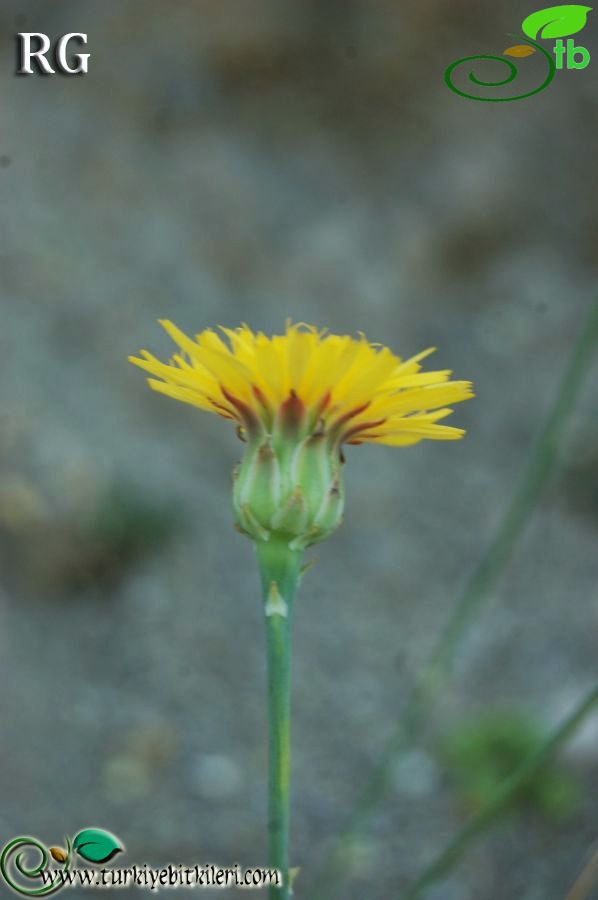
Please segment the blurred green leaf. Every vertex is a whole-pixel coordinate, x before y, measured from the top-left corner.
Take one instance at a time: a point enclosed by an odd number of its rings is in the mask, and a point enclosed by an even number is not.
[[[522,765],[525,760],[537,752],[546,739],[542,729],[522,713],[515,710],[499,710],[464,723],[446,739],[441,751],[447,766],[457,782],[466,802],[475,809],[482,808],[491,802],[500,784]],[[580,802],[580,790],[576,779],[555,761],[545,761],[520,787],[510,799],[510,807],[532,810],[549,818],[560,819],[565,818],[574,812]]]
[[[171,538],[178,528],[181,519],[180,512],[173,503],[168,503],[147,497],[139,488],[124,480],[117,480],[105,491],[92,515],[89,525],[90,536],[98,541],[105,551],[125,561],[134,559],[158,547]]]

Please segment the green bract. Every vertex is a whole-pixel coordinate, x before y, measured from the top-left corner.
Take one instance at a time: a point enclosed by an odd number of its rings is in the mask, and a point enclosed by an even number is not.
[[[341,475],[342,460],[339,447],[331,443],[324,431],[316,431],[296,441],[289,437],[268,435],[250,442],[241,463],[234,472],[233,505],[237,527],[255,541],[268,541],[273,536],[287,540],[291,549],[301,550],[329,536],[341,523],[344,504],[344,493]]]

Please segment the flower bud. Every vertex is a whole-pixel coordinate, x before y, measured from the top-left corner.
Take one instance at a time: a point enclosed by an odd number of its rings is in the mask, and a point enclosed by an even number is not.
[[[234,474],[233,503],[237,527],[255,541],[267,541],[273,536],[287,540],[291,549],[302,549],[330,535],[341,524],[344,501],[341,473],[341,458],[338,444],[332,444],[322,428],[304,436],[297,434],[292,435],[282,429],[252,441],[248,444],[244,458]]]

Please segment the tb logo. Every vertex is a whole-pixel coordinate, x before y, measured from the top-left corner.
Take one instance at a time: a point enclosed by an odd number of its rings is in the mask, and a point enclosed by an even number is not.
[[[568,38],[566,48],[562,39],[559,39],[553,49],[556,59],[556,69],[563,69],[563,56],[566,57],[568,69],[581,69],[586,67],[590,60],[590,53],[585,47],[575,46],[574,41]],[[575,60],[577,55],[581,55],[579,61]]]
[[[17,75],[32,75],[36,73],[44,75],[51,75],[56,74],[56,70],[65,75],[75,75],[86,74],[88,70],[89,53],[73,53],[71,62],[67,57],[68,46],[71,41],[75,41],[81,45],[87,45],[87,35],[82,33],[68,33],[59,38],[51,55],[55,69],[46,57],[51,50],[51,40],[45,33],[17,33]],[[33,65],[37,66],[35,71]]]
[[[552,80],[557,70],[563,69],[565,59],[567,69],[583,69],[590,63],[590,53],[585,47],[577,46],[571,36],[585,28],[587,15],[592,9],[584,5],[566,4],[535,11],[526,17],[521,26],[524,35],[522,39],[525,43],[512,46],[503,51],[502,57],[484,54],[464,57],[450,64],[445,72],[445,84],[455,93],[468,99],[486,102],[507,102],[531,97],[546,88]],[[491,60],[502,64],[509,72],[504,78],[491,81],[479,79],[471,68],[469,72],[469,81],[475,85],[484,88],[501,87],[513,81],[519,75],[515,64],[503,57],[525,58],[539,52],[549,68],[541,86],[510,97],[470,93],[467,83],[458,86],[453,79],[453,71],[461,65],[479,60]],[[538,39],[551,39],[558,38],[553,48],[554,58],[547,48],[538,43]],[[568,38],[565,46],[562,37]]]

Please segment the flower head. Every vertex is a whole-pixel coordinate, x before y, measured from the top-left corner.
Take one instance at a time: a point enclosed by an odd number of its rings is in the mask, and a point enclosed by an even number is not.
[[[223,337],[209,328],[191,339],[169,321],[160,322],[181,350],[165,364],[146,351],[129,360],[154,376],[147,381],[152,389],[236,422],[241,437],[249,444],[235,483],[235,506],[239,527],[256,539],[267,540],[275,532],[306,545],[329,534],[338,524],[342,510],[342,489],[340,475],[341,445],[369,442],[398,446],[411,445],[425,439],[452,440],[461,438],[465,431],[441,423],[452,411],[449,405],[473,397],[469,381],[450,381],[451,371],[421,371],[420,362],[433,351],[429,349],[404,361],[385,347],[370,343],[362,334],[358,338],[329,334],[310,326],[287,324],[284,334],[269,337],[244,325],[234,330],[222,328]]]
[[[236,329],[221,329],[229,344],[210,328],[190,339],[170,321],[161,321],[162,325],[181,349],[166,365],[146,351],[129,360],[158,378],[147,379],[152,389],[237,422],[245,433],[271,432],[277,425],[303,423],[307,429],[319,427],[331,435],[337,444],[371,442],[402,446],[428,439],[450,440],[463,437],[463,429],[437,424],[453,411],[446,406],[473,397],[470,382],[449,380],[451,371],[421,371],[420,361],[434,351],[429,349],[404,361],[385,347],[372,344],[362,335],[358,337],[331,335],[308,326],[287,324],[285,334],[270,337],[243,326]]]

